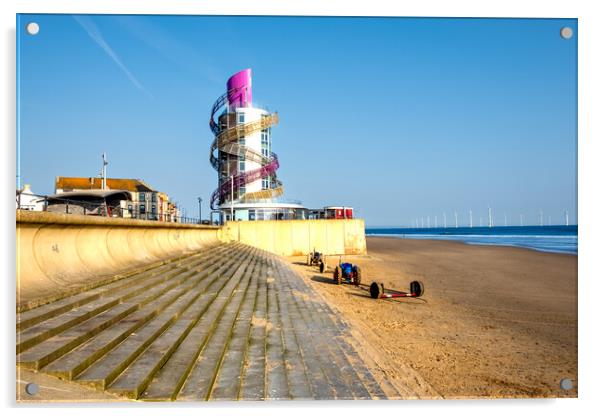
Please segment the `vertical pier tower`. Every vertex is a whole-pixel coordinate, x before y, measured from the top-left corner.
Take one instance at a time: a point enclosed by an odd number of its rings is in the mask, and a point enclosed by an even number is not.
[[[210,161],[218,176],[218,186],[211,196],[211,210],[220,214],[220,222],[245,220],[305,219],[308,211],[297,201],[286,201],[281,198],[284,191],[283,185],[275,173],[279,167],[278,157],[272,150],[272,127],[278,123],[278,113],[270,113],[264,109],[253,106],[251,69],[246,69],[235,74],[228,79],[225,93],[217,99],[212,108],[209,124],[214,137],[210,150]]]

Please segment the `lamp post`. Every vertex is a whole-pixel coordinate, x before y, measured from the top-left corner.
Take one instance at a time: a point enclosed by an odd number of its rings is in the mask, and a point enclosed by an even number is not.
[[[203,223],[202,222],[202,198],[200,197],[198,197],[199,209],[199,224]]]

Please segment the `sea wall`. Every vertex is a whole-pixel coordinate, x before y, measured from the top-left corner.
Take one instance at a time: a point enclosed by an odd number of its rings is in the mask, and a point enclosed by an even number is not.
[[[16,210],[17,304],[23,306],[62,296],[75,289],[90,287],[111,279],[115,279],[129,271],[177,257],[220,242],[220,227],[150,221],[109,218]]]
[[[16,218],[17,278],[17,305],[19,309],[28,308],[113,280],[125,277],[130,273],[168,261],[221,242],[240,242],[283,256],[305,255],[314,249],[327,255],[366,254],[366,244],[363,220],[310,220],[229,222],[222,227],[137,220],[17,210]]]
[[[358,254],[366,254],[366,245],[364,221],[360,219],[350,219],[324,220],[315,220],[258,221],[244,221],[228,222],[223,226],[222,241],[235,241],[246,244],[284,256],[305,255],[313,250],[329,255]]]

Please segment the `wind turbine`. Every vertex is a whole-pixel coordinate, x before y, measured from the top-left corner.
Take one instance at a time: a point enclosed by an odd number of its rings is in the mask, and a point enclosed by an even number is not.
[[[457,211],[454,212],[455,218],[455,228],[458,228],[458,216]]]
[[[493,226],[492,213],[491,207],[488,207],[489,226],[490,229]]]
[[[565,210],[565,225],[568,226],[569,224],[568,210]]]
[[[473,228],[473,216],[472,209],[469,209],[469,216],[470,228]]]
[[[446,213],[443,213],[443,225],[445,229],[446,227]]]

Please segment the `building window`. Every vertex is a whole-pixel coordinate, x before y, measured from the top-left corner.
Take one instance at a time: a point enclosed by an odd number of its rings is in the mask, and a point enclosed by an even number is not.
[[[242,145],[246,145],[246,142],[245,137],[241,137],[240,139],[239,137],[239,144]]]
[[[151,208],[151,211],[154,215],[156,212],[156,205],[153,204]]]
[[[243,112],[239,112],[238,115],[238,121],[239,125],[240,123],[244,123],[245,121],[245,114]]]
[[[139,193],[139,200],[140,202],[144,202],[145,200],[145,193]]]
[[[152,193],[151,196],[151,200],[152,202],[156,202],[156,193]]]
[[[139,209],[141,215],[146,213],[146,209],[144,204],[140,204]]]
[[[245,195],[246,191],[246,187],[242,186],[239,189],[239,198],[240,198]]]
[[[269,152],[267,148],[262,148],[262,156],[266,158],[270,157],[269,156]]]
[[[262,189],[267,190],[265,189],[269,189],[269,180],[267,177],[262,179]]]
[[[245,159],[244,155],[240,155],[238,159],[239,161],[239,165],[238,169],[240,173],[241,172],[245,171]]]

